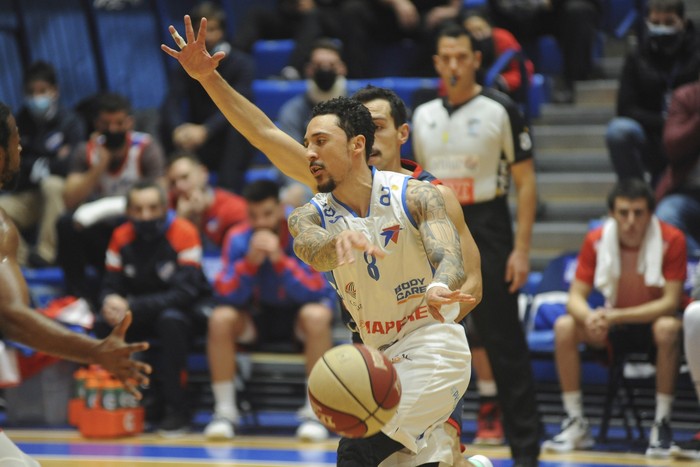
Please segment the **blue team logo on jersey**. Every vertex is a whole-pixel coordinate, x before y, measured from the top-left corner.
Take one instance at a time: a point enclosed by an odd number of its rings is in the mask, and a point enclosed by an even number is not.
[[[400,225],[396,225],[382,229],[381,234],[380,234],[384,239],[384,247],[386,247],[390,241],[396,244],[398,241],[399,232],[401,229]]]

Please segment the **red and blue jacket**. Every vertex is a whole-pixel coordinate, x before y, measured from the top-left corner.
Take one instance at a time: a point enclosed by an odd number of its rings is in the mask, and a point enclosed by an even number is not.
[[[289,232],[286,219],[281,222],[278,232],[283,253],[279,261],[273,264],[268,260],[257,266],[249,262],[246,257],[250,240],[254,232],[250,225],[246,224],[232,228],[227,234],[222,255],[222,268],[215,281],[215,291],[219,301],[234,306],[243,307],[253,303],[268,305],[294,306],[312,302],[324,302],[333,307],[337,300],[335,292],[325,279],[323,275],[301,261],[293,252],[293,238]]]

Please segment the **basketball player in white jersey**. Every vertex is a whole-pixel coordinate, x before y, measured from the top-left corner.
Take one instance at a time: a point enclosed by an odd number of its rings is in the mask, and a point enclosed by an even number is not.
[[[407,176],[369,171],[366,160],[372,150],[372,141],[346,136],[348,146],[351,138],[357,146],[349,158],[349,147],[336,142],[336,156],[323,161],[335,169],[329,173],[347,180],[344,187],[352,201],[366,204],[358,212],[371,224],[379,219],[364,217],[370,202],[373,173],[386,183],[377,181],[378,198],[374,201],[385,210],[385,219],[396,219],[381,233],[374,233],[389,246],[402,237],[400,248],[411,252],[406,258],[395,251],[386,264],[397,262],[383,273],[378,265],[386,247],[373,246],[363,232],[344,230],[342,243],[352,248],[350,239],[364,243],[357,267],[366,274],[383,274],[385,304],[394,290],[393,316],[385,318],[368,296],[370,288],[359,290],[348,281],[341,289],[356,320],[367,332],[362,336],[368,344],[383,347],[407,369],[402,380],[415,382],[404,388],[402,418],[393,421],[386,429],[392,435],[380,434],[371,442],[378,444],[370,449],[355,441],[343,440],[339,455],[339,465],[375,465],[397,450],[403,450],[409,465],[429,465],[437,460],[452,464],[451,443],[441,426],[468,383],[470,356],[463,329],[454,323],[458,310],[457,302],[474,302],[474,298],[457,290],[464,279],[458,236],[446,214],[442,197],[433,185],[412,180]],[[170,31],[180,51],[162,45],[164,51],[179,61],[188,74],[200,82],[232,125],[287,175],[315,189],[319,183],[309,169],[308,150],[277,128],[263,112],[230,87],[215,70],[223,54],[208,55],[204,46],[206,35],[206,19],[202,20],[196,40],[189,16],[185,18],[186,41],[171,25]],[[445,256],[440,258],[442,266],[455,269],[447,273],[438,271],[447,285],[428,286],[433,280],[431,264],[421,243],[405,244],[410,241],[419,241],[419,226],[426,227],[426,199],[422,205],[416,200],[426,194],[437,209],[431,212],[441,229],[439,240],[434,236],[430,238]],[[432,344],[442,345],[451,340],[447,367],[432,381],[419,371],[427,366],[433,371],[437,364],[424,359],[436,357],[441,351],[420,351],[410,360],[412,340],[394,341],[409,334],[416,340],[423,338]],[[405,189],[410,186],[419,196],[409,197],[414,214],[408,214],[409,209],[401,210]],[[327,130],[343,133],[333,115],[322,116]],[[367,109],[360,117],[368,119],[366,133],[374,139],[374,125]],[[368,311],[357,312],[363,302],[379,315],[367,321]],[[332,264],[316,264],[317,257],[305,259],[320,270],[328,270]],[[471,461],[476,465],[490,465],[487,459],[479,456]],[[344,250],[334,264],[345,262],[351,250]],[[438,309],[443,302],[450,305],[443,317]],[[349,226],[354,219],[349,217],[335,220]],[[419,259],[411,260],[421,265],[403,263],[416,254]],[[400,281],[397,276],[411,274],[416,275]],[[327,232],[316,224],[316,233]],[[393,459],[390,465],[402,465],[400,461]],[[350,101],[359,108],[365,109],[360,103]],[[343,173],[353,165],[352,174]],[[432,400],[421,400],[418,393]],[[361,457],[372,453],[371,460]],[[362,458],[353,460],[353,454]],[[386,283],[399,281],[391,286]]]
[[[0,337],[10,339],[51,355],[81,363],[99,364],[124,382],[128,390],[140,398],[136,384],[148,384],[147,374],[151,372],[150,366],[130,359],[130,354],[148,349],[148,343],[125,344],[124,335],[131,322],[130,311],[106,339],[98,340],[71,331],[28,307],[29,299],[27,285],[17,262],[17,253],[19,232],[5,212],[0,210]],[[0,101],[0,186],[12,180],[19,170],[21,149],[19,133],[14,117],[6,105]],[[25,466],[32,467],[40,465],[25,454],[0,430],[0,465]]]

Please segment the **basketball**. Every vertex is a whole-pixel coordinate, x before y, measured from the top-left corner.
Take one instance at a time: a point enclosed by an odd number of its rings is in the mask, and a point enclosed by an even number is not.
[[[345,344],[330,349],[316,362],[309,376],[308,387],[310,401],[315,414],[324,426],[343,437],[352,438],[362,438],[376,434],[395,414],[401,398],[401,387],[397,372],[389,359],[379,351],[361,344]]]

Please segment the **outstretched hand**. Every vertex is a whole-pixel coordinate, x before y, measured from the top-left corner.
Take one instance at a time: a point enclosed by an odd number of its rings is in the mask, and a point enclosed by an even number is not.
[[[186,40],[181,36],[173,25],[170,25],[168,29],[173,39],[180,50],[179,52],[163,44],[161,45],[161,49],[166,53],[177,60],[185,70],[193,79],[200,80],[214,72],[220,61],[227,55],[222,51],[216,52],[212,57],[206,49],[207,18],[201,18],[199,30],[196,39],[191,19],[189,15],[185,15],[184,20]]]
[[[353,250],[361,250],[368,255],[372,255],[379,258],[383,258],[387,255],[379,246],[372,244],[369,240],[363,233],[356,231],[346,230],[337,235],[335,244],[338,261],[338,266],[354,263],[355,259],[353,254]]]
[[[426,293],[426,302],[428,306],[428,310],[433,318],[441,322],[446,321],[440,312],[442,306],[445,305],[455,303],[475,303],[476,299],[472,295],[464,293],[459,290],[453,291],[447,288],[439,286],[435,286],[430,288]]]
[[[112,331],[108,337],[100,341],[95,351],[94,358],[94,363],[98,364],[118,378],[124,384],[127,391],[141,400],[141,394],[138,389],[138,385],[149,385],[148,375],[152,370],[150,365],[131,359],[133,353],[147,350],[150,345],[146,342],[127,344],[124,340],[126,332],[132,321],[131,311],[127,311],[124,318]]]

